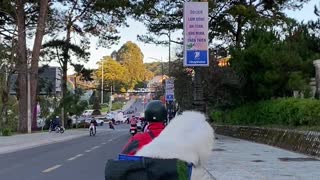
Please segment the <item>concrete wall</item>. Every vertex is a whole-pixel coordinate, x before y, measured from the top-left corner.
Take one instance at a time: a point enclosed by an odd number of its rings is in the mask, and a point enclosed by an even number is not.
[[[281,129],[265,128],[257,127],[235,126],[223,126],[217,125],[219,126],[214,126],[215,132],[218,134],[234,137],[247,140],[274,146],[289,150],[298,152],[309,155],[320,157],[320,132],[305,131],[285,130]]]

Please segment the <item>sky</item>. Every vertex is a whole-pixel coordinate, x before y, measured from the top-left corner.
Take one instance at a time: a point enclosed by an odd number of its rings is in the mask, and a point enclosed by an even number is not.
[[[169,53],[168,47],[162,46],[157,46],[153,44],[146,44],[141,42],[137,40],[137,34],[144,34],[147,32],[146,28],[143,23],[131,19],[128,20],[129,27],[119,28],[120,34],[120,40],[117,45],[113,45],[109,48],[100,48],[95,45],[97,40],[95,37],[91,39],[92,45],[90,49],[90,53],[91,55],[88,63],[84,64],[86,68],[97,68],[97,62],[100,61],[103,56],[109,55],[115,50],[119,50],[122,45],[128,41],[131,41],[135,43],[140,47],[142,52],[144,55],[144,62],[148,62],[157,61],[152,58],[160,60],[161,58],[165,61],[168,61],[168,51]],[[302,10],[290,11],[289,10],[285,12],[288,16],[298,20],[299,21],[305,21],[314,20],[317,18],[313,12],[315,5],[320,5],[319,0],[312,0],[308,3],[303,6]],[[182,31],[173,34],[174,39],[182,37]],[[71,68],[68,70],[68,74],[72,74],[73,70]],[[174,50],[174,43],[172,43],[172,53]],[[57,62],[50,65],[58,66]]]

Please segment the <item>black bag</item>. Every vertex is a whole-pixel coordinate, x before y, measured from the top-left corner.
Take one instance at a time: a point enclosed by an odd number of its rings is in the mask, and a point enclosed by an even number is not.
[[[143,157],[127,156],[129,159],[111,160],[108,161],[105,168],[105,180],[190,180],[191,174],[192,166],[185,162],[175,159],[156,159]]]

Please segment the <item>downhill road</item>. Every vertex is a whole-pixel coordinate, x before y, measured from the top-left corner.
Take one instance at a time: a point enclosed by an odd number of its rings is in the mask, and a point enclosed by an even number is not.
[[[105,165],[108,159],[116,158],[124,145],[130,136],[128,131],[129,127],[128,125],[122,125],[116,126],[116,130],[102,130],[102,128],[109,128],[105,125],[97,130],[97,135],[93,137],[87,136],[67,141],[15,152],[0,155],[0,179],[3,180],[55,180],[59,179],[63,180],[74,179],[79,180],[100,179],[104,179],[104,171]]]

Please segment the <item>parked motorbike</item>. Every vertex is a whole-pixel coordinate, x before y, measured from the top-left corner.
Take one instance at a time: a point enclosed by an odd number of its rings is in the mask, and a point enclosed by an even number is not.
[[[90,123],[89,130],[89,131],[90,136],[95,136],[96,134],[96,130],[94,124],[95,123]]]

